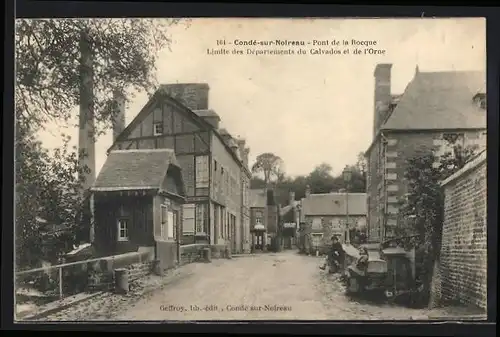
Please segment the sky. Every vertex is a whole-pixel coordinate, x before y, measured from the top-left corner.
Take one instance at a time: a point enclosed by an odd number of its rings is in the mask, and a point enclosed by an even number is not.
[[[486,70],[485,20],[481,18],[421,19],[214,19],[192,19],[190,26],[182,25],[171,27],[172,45],[159,53],[157,79],[160,84],[191,82],[204,82],[210,85],[209,106],[221,116],[221,123],[232,135],[245,138],[250,149],[250,164],[260,153],[271,152],[283,158],[286,173],[292,176],[307,174],[321,163],[331,164],[334,174],[339,174],[345,166],[356,163],[358,153],[366,150],[372,141],[374,94],[373,72],[377,63],[393,63],[391,89],[394,94],[401,93],[414,75],[416,65],[423,71]],[[322,40],[376,41],[375,49],[386,51],[384,55],[353,55],[352,46],[343,47],[350,50],[350,55],[310,55],[311,45],[305,45],[306,55],[297,55],[298,47],[292,47],[296,55],[208,55],[207,49],[217,49],[216,40],[226,39],[226,43],[236,40],[301,40],[305,41]],[[78,132],[76,127],[66,128],[54,125],[48,125],[39,136],[45,146],[50,149],[60,146],[60,133],[64,132],[73,136],[73,143],[77,146]],[[100,170],[106,158],[106,151],[112,144],[111,131],[99,138],[96,145],[96,172]],[[130,123],[147,101],[147,95],[140,92],[126,108],[126,124]],[[254,47],[253,49],[275,49],[277,47]],[[246,53],[246,47],[237,47]],[[226,44],[228,50],[235,48]]]

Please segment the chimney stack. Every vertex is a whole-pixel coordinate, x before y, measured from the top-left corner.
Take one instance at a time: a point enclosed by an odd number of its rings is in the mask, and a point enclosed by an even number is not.
[[[290,191],[289,194],[289,205],[292,206],[295,200],[295,193],[294,191]]]
[[[116,91],[114,93],[114,98],[116,105],[116,110],[112,116],[113,120],[113,144],[117,138],[122,132],[125,128],[125,98],[122,92]]]
[[[306,188],[305,193],[305,197],[307,198],[309,197],[311,193],[311,189],[309,185],[307,185]]]
[[[375,79],[374,108],[374,121],[373,136],[375,136],[387,116],[392,98],[391,93],[391,72],[392,64],[378,64],[375,68],[374,75]]]
[[[249,148],[245,148],[244,150],[243,161],[243,165],[248,168],[249,161],[248,159],[250,150]]]
[[[177,100],[183,104],[187,107],[192,110],[208,110],[209,106],[208,102],[209,94],[209,85],[205,83],[178,83],[174,84],[167,84],[160,86],[168,95]]]
[[[239,147],[235,140],[232,138],[230,138],[229,141],[229,145],[232,150],[236,155],[241,162],[241,158],[239,150]]]
[[[210,109],[206,110],[193,110],[198,116],[202,118],[207,122],[212,125],[215,129],[219,129],[220,119],[219,115],[214,111]]]

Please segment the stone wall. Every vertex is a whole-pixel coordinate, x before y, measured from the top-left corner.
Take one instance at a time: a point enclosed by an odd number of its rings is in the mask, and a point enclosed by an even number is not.
[[[431,296],[434,300],[434,305],[453,303],[475,306],[486,310],[487,302],[487,236],[486,207],[487,199],[486,184],[486,153],[484,152],[461,170],[447,179],[442,184],[445,195],[445,207],[441,253],[434,273]]]

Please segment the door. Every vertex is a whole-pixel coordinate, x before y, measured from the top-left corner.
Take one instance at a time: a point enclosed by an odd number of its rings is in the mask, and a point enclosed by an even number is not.
[[[256,250],[262,250],[263,248],[263,233],[257,232],[255,235],[255,241],[254,246]]]
[[[236,248],[237,244],[236,237],[236,217],[233,216],[232,218],[231,225],[231,239],[232,253],[236,253]]]

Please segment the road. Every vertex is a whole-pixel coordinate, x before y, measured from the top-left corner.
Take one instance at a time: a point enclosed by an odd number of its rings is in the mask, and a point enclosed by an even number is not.
[[[276,254],[267,254],[235,258],[231,260],[216,260],[208,264],[197,264],[192,273],[180,281],[166,287],[122,310],[108,319],[121,320],[258,320],[266,319],[275,320],[368,320],[389,319],[399,320],[424,315],[424,311],[371,303],[361,303],[348,299],[335,275],[328,275],[318,268],[322,261],[318,258],[299,255],[292,250]]]

